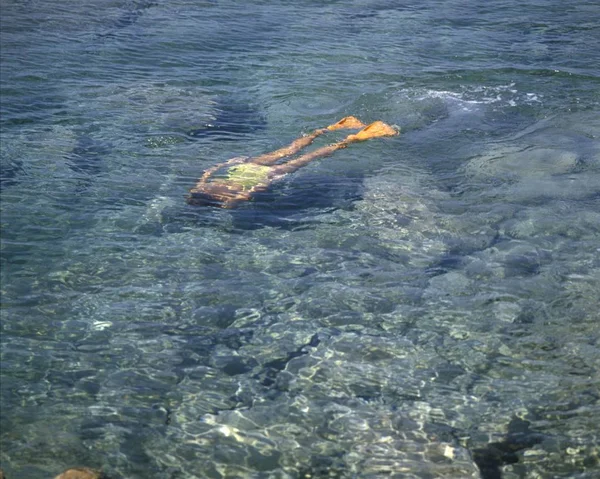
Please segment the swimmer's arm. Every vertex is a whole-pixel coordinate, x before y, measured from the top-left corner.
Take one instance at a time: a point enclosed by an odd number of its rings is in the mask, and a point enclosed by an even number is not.
[[[270,179],[267,183],[259,185],[253,187],[249,190],[237,192],[234,196],[222,202],[222,207],[228,209],[237,207],[240,203],[250,201],[255,193],[263,192],[267,191],[273,180],[274,179]]]
[[[240,202],[245,202],[251,200],[252,195],[252,191],[245,192],[241,192],[237,193],[232,197],[222,202],[221,205],[222,208],[229,209],[236,208]]]

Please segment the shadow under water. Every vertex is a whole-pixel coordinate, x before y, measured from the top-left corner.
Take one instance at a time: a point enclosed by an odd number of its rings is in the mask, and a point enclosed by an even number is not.
[[[143,0],[126,1],[122,12],[112,24],[110,24],[109,29],[106,33],[101,34],[100,37],[105,38],[109,38],[115,36],[118,31],[130,27],[138,22],[139,18],[150,8],[158,4],[155,2]]]
[[[257,108],[245,102],[225,97],[217,99],[216,104],[212,118],[199,128],[192,129],[187,131],[187,136],[192,139],[200,139],[204,138],[228,141],[238,140],[243,136],[256,133],[265,130],[267,124],[264,116]]]
[[[22,161],[18,160],[13,160],[0,165],[0,187],[4,187],[11,186],[17,183],[17,178],[23,171],[23,165]]]
[[[270,227],[287,230],[294,230],[310,227],[320,221],[315,215],[315,211],[328,212],[340,209],[349,210],[353,208],[354,202],[362,199],[363,183],[363,176],[346,177],[311,174],[296,178],[291,178],[275,184],[267,191],[255,195],[252,200],[233,209],[225,209],[209,206],[191,206],[184,203],[166,207],[156,222],[145,223],[137,231],[152,234],[158,234],[178,232],[191,228],[208,227],[222,228],[231,231],[247,231]]]
[[[87,176],[94,176],[99,174],[103,168],[103,159],[110,151],[110,146],[100,141],[95,140],[86,135],[82,135],[77,138],[77,144],[66,157],[69,167],[73,172],[83,174]]]
[[[515,417],[509,424],[507,434],[503,440],[498,442],[489,443],[486,447],[473,450],[473,458],[481,473],[482,479],[502,479],[502,474],[501,468],[505,465],[519,463],[519,458],[518,453],[530,448],[543,441],[544,435],[530,429],[530,422]]]

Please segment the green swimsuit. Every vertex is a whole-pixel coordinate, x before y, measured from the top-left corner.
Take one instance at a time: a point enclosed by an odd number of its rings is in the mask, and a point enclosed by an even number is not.
[[[255,187],[262,185],[265,186],[269,184],[269,176],[272,170],[270,166],[259,165],[251,163],[243,163],[229,168],[226,173],[226,179],[242,186],[244,191],[248,191]]]

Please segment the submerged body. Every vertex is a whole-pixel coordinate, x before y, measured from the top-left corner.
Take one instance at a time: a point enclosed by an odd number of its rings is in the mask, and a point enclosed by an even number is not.
[[[260,165],[252,162],[250,157],[236,157],[223,164],[217,166],[217,171],[211,171],[206,180],[191,190],[187,200],[190,205],[208,205],[224,207],[232,207],[241,201],[251,199],[252,194],[267,190],[274,180],[281,178],[286,174],[275,175],[275,170],[272,166]]]
[[[398,131],[381,121],[377,121],[367,126],[354,117],[350,116],[344,118],[338,122],[325,128],[319,129],[310,134],[296,140],[286,147],[257,157],[237,157],[206,170],[194,188],[190,189],[190,194],[187,199],[188,204],[217,206],[225,208],[233,208],[241,202],[251,200],[255,193],[266,191],[273,182],[292,172],[308,164],[315,159],[326,156],[355,142],[377,137],[398,135]],[[362,128],[358,133],[348,136],[343,140],[281,163],[279,161],[296,153],[313,142],[315,138],[329,131],[341,129],[357,129]]]

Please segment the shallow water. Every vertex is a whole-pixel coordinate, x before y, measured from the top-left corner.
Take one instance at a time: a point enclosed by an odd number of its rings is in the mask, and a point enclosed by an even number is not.
[[[47,478],[74,464],[101,467],[114,478],[373,478],[378,477],[591,478],[600,475],[600,327],[600,8],[595,1],[494,2],[286,1],[162,1],[7,2],[1,2],[2,319],[1,466],[9,478]],[[350,113],[367,122],[380,119],[403,128],[400,137],[357,144],[295,173],[252,203],[234,211],[189,207],[183,197],[204,169],[230,157],[266,152]]]

